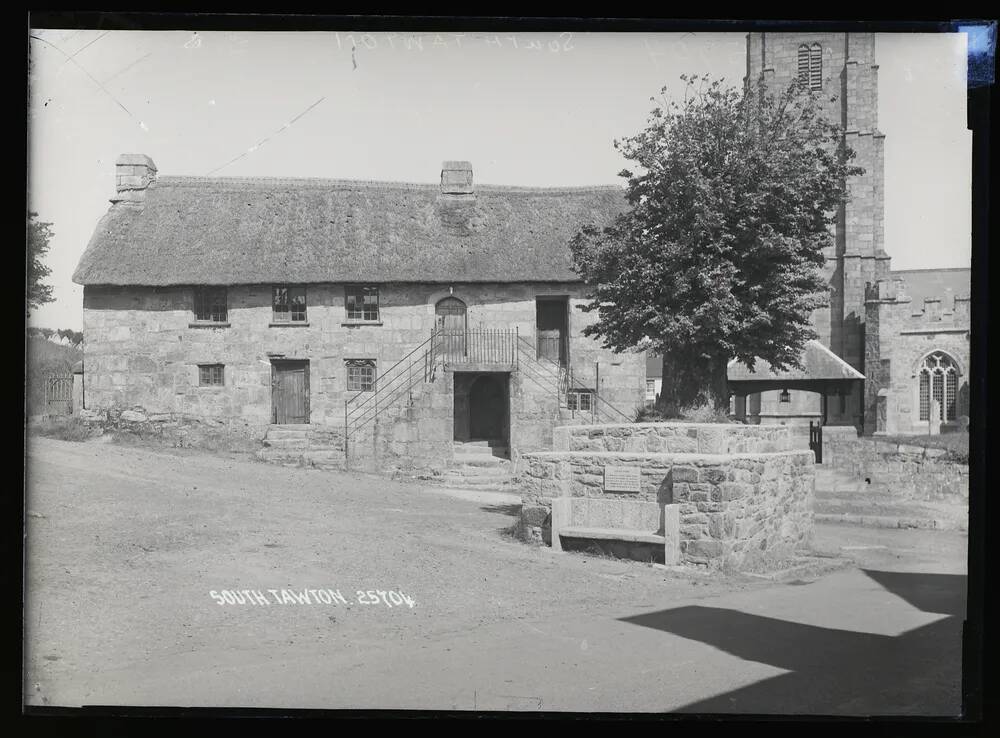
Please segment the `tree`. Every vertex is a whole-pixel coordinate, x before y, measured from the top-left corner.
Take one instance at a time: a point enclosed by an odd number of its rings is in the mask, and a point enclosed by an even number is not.
[[[641,346],[662,355],[664,384],[657,407],[669,413],[710,403],[718,410],[728,408],[727,365],[734,357],[750,367],[759,356],[779,370],[798,366],[803,343],[816,336],[810,325],[811,311],[823,304],[826,286],[821,275],[825,249],[835,243],[831,228],[846,197],[846,178],[864,171],[850,164],[854,152],[845,146],[841,129],[823,118],[820,99],[796,86],[772,93],[749,83],[741,91],[705,77],[680,77],[686,83],[684,100],[654,107],[644,131],[615,143],[616,149],[642,169],[636,173],[625,169],[627,209],[606,228],[584,227],[570,242],[576,269],[591,290],[585,311],[597,311],[598,319],[583,332],[602,339],[604,347],[622,351]]]
[[[53,235],[51,228],[51,223],[37,221],[38,213],[29,212],[27,223],[27,285],[26,293],[27,313],[43,305],[54,301],[51,286],[42,282],[51,273],[51,269],[44,264],[43,260],[49,249],[49,243]]]

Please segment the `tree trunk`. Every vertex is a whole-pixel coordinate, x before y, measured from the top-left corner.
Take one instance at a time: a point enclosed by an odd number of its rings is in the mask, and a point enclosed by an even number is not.
[[[667,418],[679,418],[687,411],[708,405],[718,412],[728,414],[729,404],[729,395],[727,377],[728,358],[723,357],[699,361],[687,357],[677,360],[665,354],[662,359],[662,387],[656,408]]]

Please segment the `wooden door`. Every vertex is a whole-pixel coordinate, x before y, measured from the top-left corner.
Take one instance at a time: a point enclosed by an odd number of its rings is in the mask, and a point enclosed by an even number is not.
[[[272,421],[277,424],[307,424],[309,420],[309,361],[273,361],[272,366]]]
[[[470,436],[473,440],[503,441],[507,410],[507,399],[505,389],[496,376],[482,375],[474,380],[469,390],[469,420]]]
[[[438,329],[441,335],[441,348],[446,360],[457,360],[465,357],[467,348],[466,343],[466,317],[467,309],[464,302],[454,297],[447,297],[437,303],[435,307],[438,323]]]
[[[563,366],[567,365],[568,301],[564,298],[558,299],[538,299],[536,303],[536,320],[537,354],[539,358],[544,358]]]

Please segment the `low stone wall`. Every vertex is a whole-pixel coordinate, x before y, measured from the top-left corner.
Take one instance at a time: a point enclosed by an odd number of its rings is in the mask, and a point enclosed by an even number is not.
[[[553,451],[576,451],[721,454],[783,451],[791,449],[787,427],[781,426],[708,423],[649,423],[562,426],[553,430]]]
[[[906,500],[954,503],[958,505],[967,505],[969,496],[969,466],[946,457],[948,453],[945,449],[930,448],[869,438],[848,437],[828,438],[825,434],[823,453],[824,466],[828,466],[850,475],[861,482],[867,480],[873,494],[889,494]]]
[[[595,451],[558,451],[524,454],[517,479],[522,495],[521,531],[525,539],[545,541],[553,497],[625,498],[680,505],[680,560],[687,564],[740,569],[763,558],[785,556],[804,543],[812,530],[812,502],[815,478],[813,453],[809,451],[787,451],[735,454],[651,453]],[[641,468],[639,492],[608,492],[603,489],[604,466],[632,466]]]

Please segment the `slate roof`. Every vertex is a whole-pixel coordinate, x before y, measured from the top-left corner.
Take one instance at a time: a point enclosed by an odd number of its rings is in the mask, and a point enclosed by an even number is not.
[[[606,225],[625,207],[624,189],[614,186],[570,188],[526,188],[476,185],[474,195],[442,195],[439,185],[336,180],[179,177],[164,176],[148,187],[143,203],[116,202],[98,224],[72,279],[82,285],[165,285],[348,282],[523,282],[580,281],[573,270],[569,241],[583,224]]]
[[[820,379],[865,379],[864,375],[857,371],[820,342],[813,340],[806,343],[803,354],[803,369],[791,369],[781,372],[776,371],[766,362],[758,357],[752,373],[744,364],[734,360],[728,364],[727,377],[729,381],[811,380]]]

